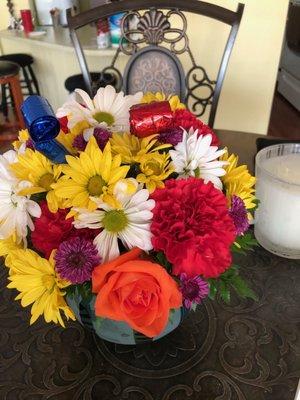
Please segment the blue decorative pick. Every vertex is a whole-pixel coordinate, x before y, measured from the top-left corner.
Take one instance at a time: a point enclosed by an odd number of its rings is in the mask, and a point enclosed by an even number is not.
[[[60,130],[60,125],[48,101],[43,97],[36,95],[30,95],[23,103],[21,107],[21,111],[23,115],[25,123],[28,129],[30,136],[34,143],[35,149],[45,155],[48,159],[57,164],[62,163],[66,163],[66,157],[69,153],[66,148],[55,139]]]

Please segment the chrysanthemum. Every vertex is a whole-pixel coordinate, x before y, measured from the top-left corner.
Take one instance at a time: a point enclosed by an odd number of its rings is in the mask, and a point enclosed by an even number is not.
[[[156,188],[164,188],[164,181],[175,171],[171,162],[170,155],[166,153],[161,153],[155,152],[146,154],[140,158],[139,163],[139,168],[141,172],[137,176],[137,181],[144,184],[151,194]]]
[[[62,167],[59,165],[53,165],[49,159],[39,152],[30,149],[26,149],[25,154],[18,154],[18,161],[10,166],[11,168],[19,179],[26,180],[32,183],[31,187],[23,189],[19,194],[28,195],[47,192],[46,199],[51,212],[56,212],[58,208],[62,206],[63,204],[62,200],[58,198],[52,188],[52,184],[58,181],[62,171]]]
[[[94,127],[96,128],[90,128],[85,130],[85,132],[80,134],[76,136],[72,143],[73,147],[80,151],[84,151],[90,138],[94,136],[99,147],[103,152],[104,148],[111,136],[111,132],[104,128],[98,127]]]
[[[34,144],[32,140],[29,135],[29,133],[27,129],[22,129],[24,130],[20,130],[18,136],[18,140],[17,140],[13,142],[13,146],[17,153],[22,154],[25,152],[26,148],[34,149]]]
[[[170,144],[173,146],[175,146],[182,141],[183,135],[183,129],[180,127],[174,127],[160,133],[158,137],[159,142],[162,143]]]
[[[185,177],[189,176],[200,177],[206,182],[211,181],[217,188],[222,189],[222,183],[219,177],[225,175],[226,171],[222,168],[228,162],[216,160],[227,150],[220,150],[215,146],[211,146],[212,138],[213,137],[209,134],[205,136],[200,135],[198,138],[198,130],[193,131],[192,127],[188,132],[184,129],[182,141],[175,146],[175,149],[169,152],[172,159],[175,170],[179,175]]]
[[[142,96],[141,92],[137,93],[134,95],[126,95],[122,92],[116,93],[115,89],[109,85],[104,88],[99,88],[94,98],[92,100],[86,92],[80,89],[76,89],[76,93],[81,97],[80,103],[73,100],[66,103],[57,111],[57,117],[68,116],[68,127],[71,128],[81,121],[86,121],[91,127],[99,125],[103,127],[116,127],[120,130],[129,130],[129,110],[131,106],[140,102]]]
[[[77,218],[74,222],[75,227],[79,228],[102,229],[102,232],[93,240],[103,261],[106,262],[119,256],[120,252],[118,242],[119,238],[125,247],[129,249],[136,247],[147,251],[152,249],[150,228],[150,224],[152,216],[152,210],[155,204],[153,200],[149,199],[149,192],[145,189],[139,190],[136,182],[134,186],[135,188],[134,193],[123,181],[115,186],[115,196],[122,207],[112,207],[98,199],[95,199],[98,209],[92,212],[82,209],[77,209],[78,214]],[[130,185],[132,186],[133,179],[130,179]]]
[[[25,240],[28,232],[28,226],[32,231],[34,227],[31,217],[39,217],[41,212],[39,205],[35,202],[31,200],[26,196],[19,195],[19,192],[23,189],[31,185],[30,182],[24,181],[20,181],[13,173],[10,169],[11,163],[15,161],[16,153],[12,150],[0,156],[0,239],[6,239],[15,234],[18,242]]]
[[[249,224],[246,207],[242,199],[237,196],[233,195],[231,201],[231,207],[229,210],[229,214],[232,218],[234,222],[236,228],[236,232],[237,236],[238,236],[244,233],[249,228]]]
[[[165,149],[170,147],[170,145],[164,144],[162,145],[158,144],[157,135],[151,135],[144,138],[139,138],[136,136],[129,133],[113,133],[113,134],[110,140],[112,151],[114,155],[120,154],[122,158],[122,162],[128,164],[136,163],[140,161],[141,157],[149,153],[157,152],[160,150]]]
[[[229,206],[231,205],[231,199],[233,195],[237,196],[242,199],[245,205],[246,209],[251,209],[256,206],[255,201],[255,191],[254,186],[257,179],[250,174],[246,165],[237,166],[238,162],[238,156],[232,154],[229,156],[227,149],[220,159],[227,162],[227,165],[224,166],[226,173],[222,178],[227,198],[228,198]]]
[[[53,322],[58,323],[64,327],[65,325],[60,312],[64,312],[65,318],[75,320],[75,316],[66,303],[63,296],[66,293],[62,290],[71,283],[62,280],[55,272],[55,265],[53,256],[48,260],[41,258],[38,254],[31,250],[27,249],[19,249],[11,252],[8,264],[10,271],[8,279],[11,281],[7,287],[12,289],[16,289],[20,292],[16,299],[21,301],[22,308],[32,304],[30,324],[32,324],[43,314],[46,322]]]
[[[55,255],[55,268],[60,277],[69,281],[74,284],[80,284],[91,279],[93,268],[100,263],[101,259],[95,246],[92,241],[77,236],[76,238],[65,241],[60,244]]]
[[[208,283],[199,276],[196,276],[192,278],[187,277],[186,273],[182,273],[180,276],[180,289],[182,294],[183,300],[183,304],[185,308],[189,309],[195,304],[200,304],[204,298],[208,296],[209,292],[209,288]]]
[[[182,102],[181,104],[179,97],[176,95],[172,95],[166,96],[164,93],[160,92],[152,93],[154,92],[149,92],[145,93],[141,101],[141,103],[150,103],[154,101],[164,101],[168,100],[170,104],[172,112],[178,109],[185,109],[186,107]]]
[[[5,239],[0,240],[0,257],[5,257],[5,265],[8,265],[11,252],[15,250],[23,248],[23,244],[24,243],[20,242],[18,244],[16,235],[13,235]]]
[[[89,197],[93,196],[95,198],[101,199],[105,202],[113,203],[113,198],[112,193],[114,185],[121,179],[125,178],[129,168],[128,166],[121,166],[121,156],[117,154],[114,158],[111,153],[110,143],[107,143],[103,152],[99,148],[95,138],[91,137],[85,151],[80,153],[79,157],[66,156],[67,164],[63,168],[64,175],[57,183],[53,185],[56,195],[60,198],[68,200],[70,206],[85,208],[92,211],[97,208],[96,202]]]

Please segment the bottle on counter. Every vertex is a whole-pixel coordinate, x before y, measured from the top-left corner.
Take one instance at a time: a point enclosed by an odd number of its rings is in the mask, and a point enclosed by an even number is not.
[[[103,19],[99,19],[96,24],[97,30],[97,44],[98,48],[103,49],[110,47],[110,36],[108,19],[106,18],[101,18]]]
[[[31,11],[30,9],[22,9],[20,11],[22,22],[22,23],[24,30],[25,33],[29,33],[33,31],[34,29],[34,28]]]
[[[117,13],[119,14],[115,14],[109,17],[109,25],[110,29],[111,41],[112,47],[118,48],[117,47],[119,46],[119,42],[121,37],[121,21],[125,13]]]

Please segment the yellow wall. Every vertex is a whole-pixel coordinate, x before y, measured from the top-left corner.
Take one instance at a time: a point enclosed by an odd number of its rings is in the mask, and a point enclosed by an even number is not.
[[[9,24],[9,15],[8,10],[6,6],[6,0],[0,0],[0,30],[6,29]],[[17,17],[19,17],[19,10],[28,8],[30,0],[13,0],[14,8]]]
[[[244,0],[245,6],[244,14],[229,65],[222,91],[215,124],[215,128],[252,132],[266,134],[268,126],[282,43],[289,0]],[[216,77],[218,65],[227,37],[229,28],[218,22],[194,15],[188,15],[188,23],[191,46],[197,61],[206,68],[212,78]],[[67,93],[63,87],[64,79],[80,70],[74,52],[55,54],[55,50],[44,52],[42,55],[33,48],[27,50],[35,56],[37,70],[44,80],[41,84],[43,94],[47,96],[55,108],[63,102]],[[105,66],[110,62],[108,58],[102,59],[89,56],[88,60],[91,68],[96,70]],[[20,51],[22,46],[16,46],[16,42],[2,40],[2,47],[5,52]],[[5,0],[0,0],[0,26],[3,30],[7,25],[7,16],[5,12]],[[238,2],[234,0],[210,0],[210,2],[235,10]],[[15,0],[16,9],[25,7],[29,0]],[[185,67],[189,66],[188,61],[184,60]],[[206,120],[206,116],[202,119]]]

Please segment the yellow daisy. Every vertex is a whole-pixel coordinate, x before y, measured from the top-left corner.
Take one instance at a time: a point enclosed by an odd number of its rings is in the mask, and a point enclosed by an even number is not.
[[[223,167],[226,171],[225,175],[221,177],[229,203],[231,203],[231,197],[235,195],[241,198],[244,202],[247,209],[251,209],[256,206],[255,201],[256,198],[254,194],[255,192],[254,186],[257,179],[250,174],[246,165],[237,166],[238,162],[238,156],[231,154],[230,157],[227,150],[220,158],[220,160],[229,162]]]
[[[100,150],[94,137],[91,137],[84,152],[82,151],[78,157],[70,156],[65,156],[68,164],[63,166],[63,171],[65,175],[58,182],[53,185],[57,197],[67,200],[68,206],[86,208],[91,211],[96,209],[97,205],[90,197],[92,196],[101,199],[110,204],[115,204],[113,196],[113,189],[115,184],[121,179],[125,178],[130,166],[121,166],[121,156],[117,155],[113,157],[111,151],[110,142],[106,145],[103,152]]]
[[[141,139],[129,133],[114,133],[110,139],[111,147],[113,155],[121,154],[122,162],[126,164],[138,163],[142,156],[149,153],[156,152],[159,150],[164,149],[171,147],[171,145],[165,144],[159,145],[156,139],[157,135],[152,135]]]
[[[181,104],[179,97],[176,95],[170,95],[167,97],[164,93],[160,92],[152,93],[154,92],[149,92],[145,93],[141,101],[141,103],[150,103],[154,101],[164,101],[168,100],[170,104],[172,112],[178,109],[185,109],[186,107],[182,102]]]
[[[174,169],[170,161],[170,155],[166,153],[161,153],[155,152],[146,154],[140,158],[140,164],[139,166],[141,173],[137,175],[137,181],[144,184],[151,194],[156,188],[163,188],[164,184],[163,181],[168,178],[170,174],[174,173]]]
[[[63,206],[62,199],[58,198],[52,188],[52,184],[56,182],[62,173],[62,165],[53,165],[48,158],[39,152],[30,149],[26,149],[25,154],[18,154],[18,162],[11,164],[11,168],[19,179],[28,181],[32,183],[32,186],[21,190],[18,194],[23,195],[28,195],[47,192],[46,198],[49,209],[52,212],[56,212],[58,208]]]
[[[5,265],[9,266],[8,265],[10,261],[11,262],[10,258],[11,256],[11,252],[15,250],[23,248],[23,243],[21,242],[19,243],[18,244],[16,235],[13,235],[6,239],[0,240],[0,257],[5,257]]]
[[[67,319],[75,320],[75,316],[64,300],[65,293],[62,289],[66,288],[70,283],[59,278],[55,271],[54,251],[49,260],[43,258],[33,251],[28,249],[19,249],[11,252],[8,262],[8,266],[10,269],[10,274],[8,278],[11,281],[7,287],[12,289],[16,289],[20,292],[15,300],[21,300],[22,308],[32,304],[30,324],[32,324],[43,314],[46,322],[53,322],[58,323],[62,326],[65,327],[61,314],[62,311]]]
[[[30,138],[29,133],[27,129],[22,129],[24,130],[20,130],[18,136],[18,140],[17,140],[12,143],[15,151],[20,152],[24,152],[26,148],[26,143]]]

